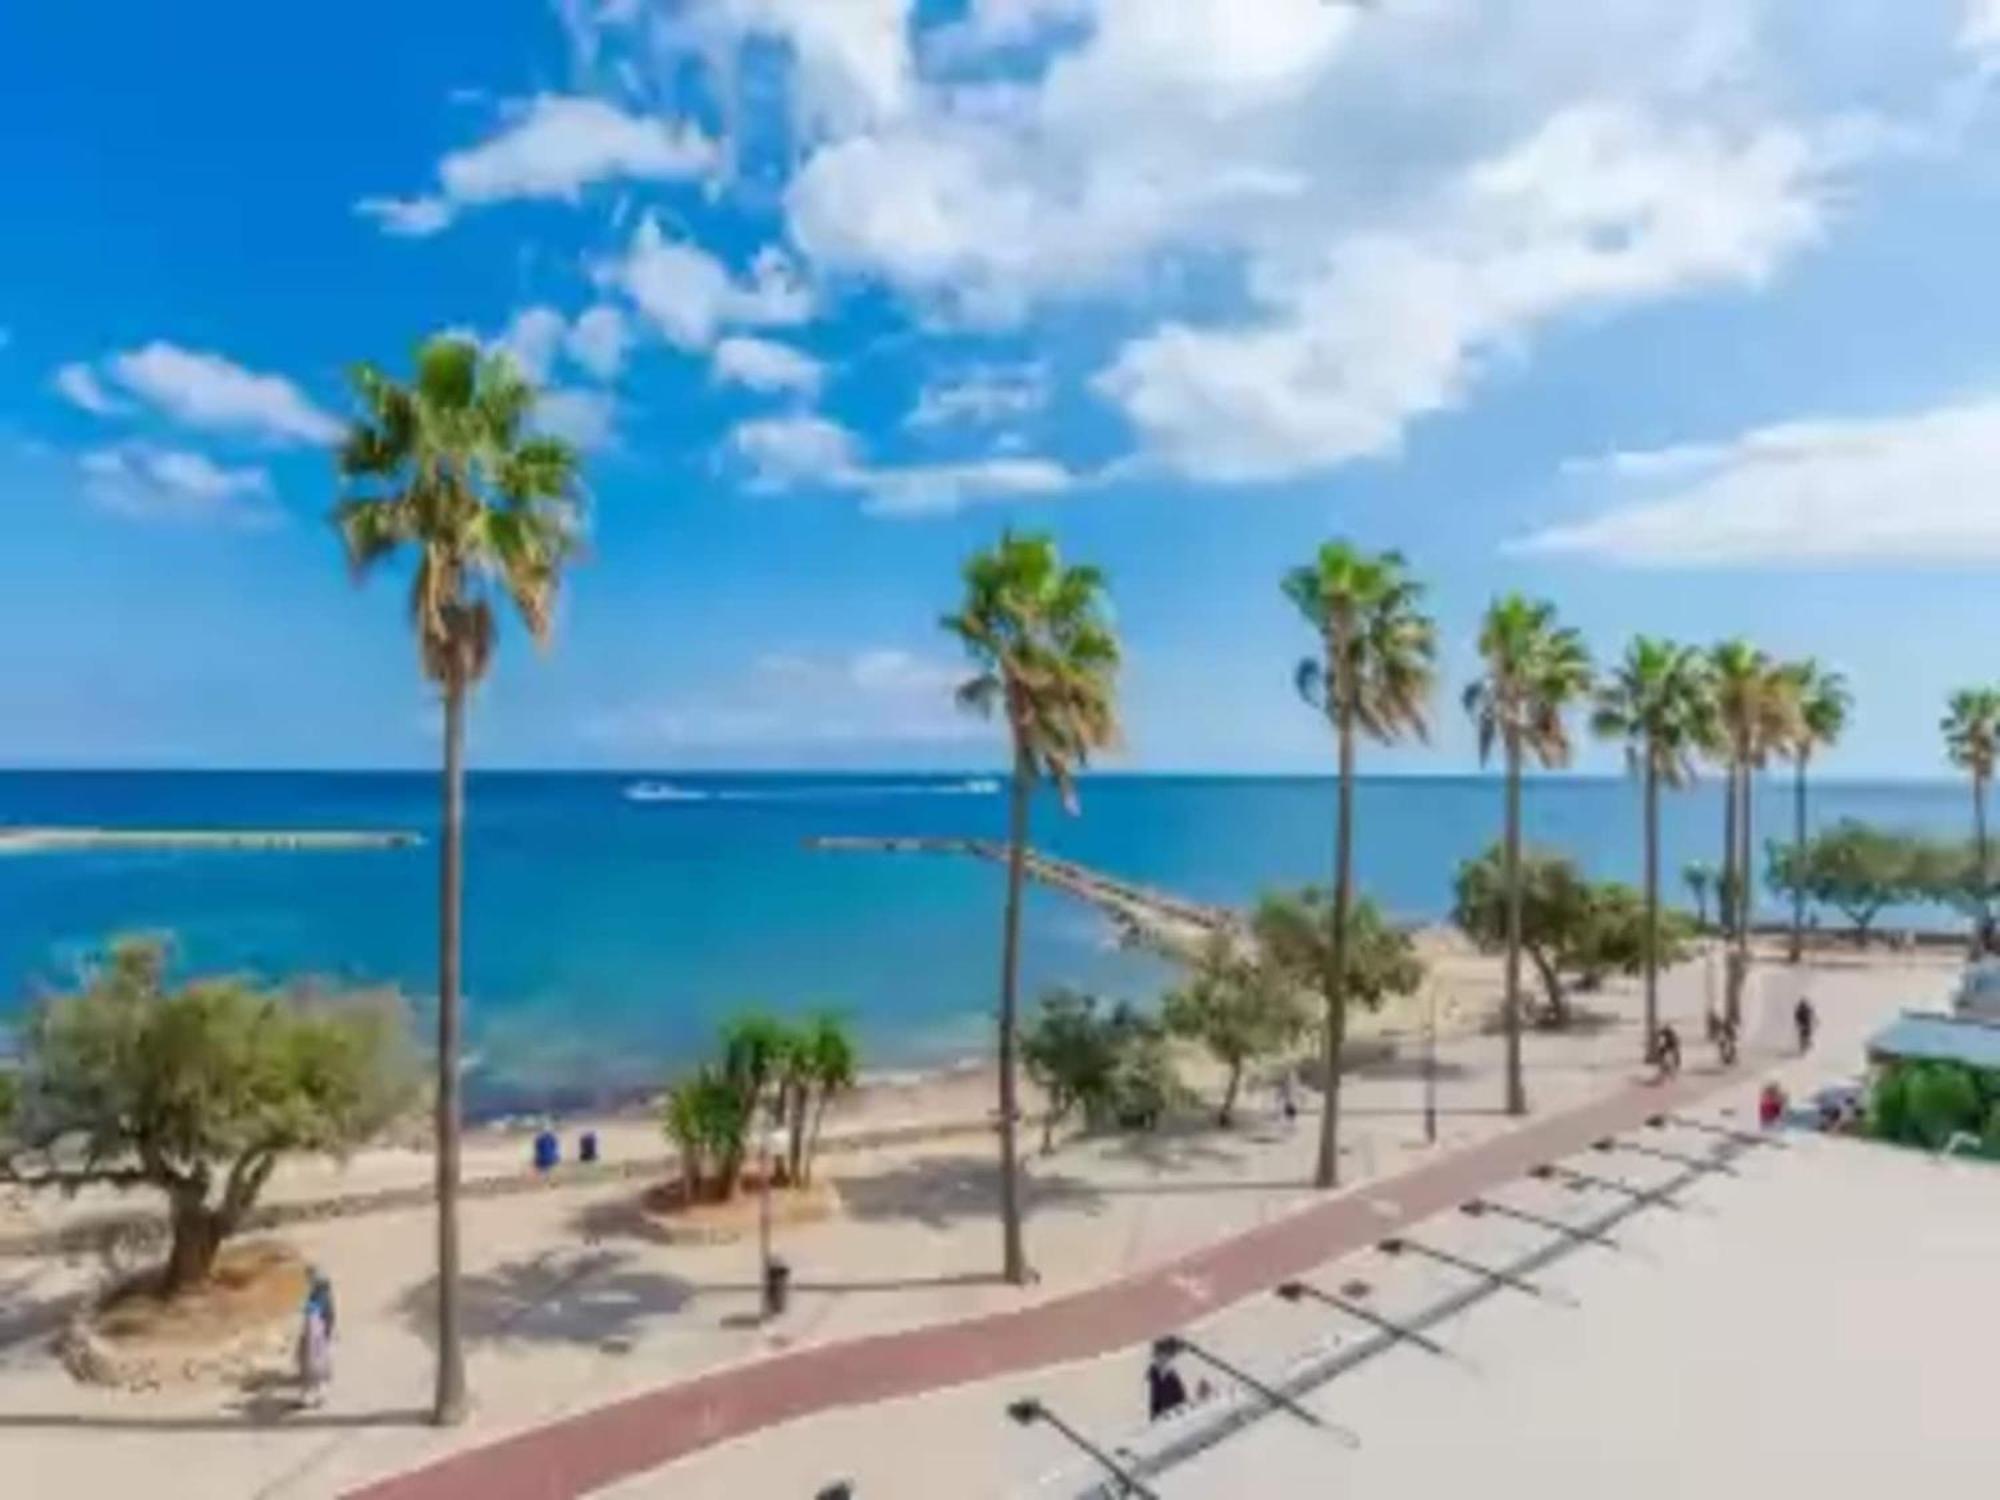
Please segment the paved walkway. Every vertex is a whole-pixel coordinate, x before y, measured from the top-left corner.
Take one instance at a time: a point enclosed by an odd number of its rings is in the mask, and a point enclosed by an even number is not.
[[[673,1385],[470,1449],[353,1492],[349,1500],[568,1500],[725,1441],[806,1416],[1083,1359],[1137,1345],[1450,1208],[1537,1165],[1574,1154],[1600,1137],[1637,1128],[1645,1118],[1753,1076],[1748,1067],[1725,1074],[1688,1074],[1670,1086],[1634,1086],[1588,1106],[1544,1119],[1411,1172],[1371,1184],[1134,1277],[1013,1311],[948,1324],[802,1349]]]

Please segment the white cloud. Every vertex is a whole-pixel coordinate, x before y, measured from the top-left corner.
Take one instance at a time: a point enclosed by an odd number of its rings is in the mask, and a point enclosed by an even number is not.
[[[915,516],[950,513],[973,503],[1054,497],[1077,487],[1083,481],[1066,467],[1048,459],[1031,457],[997,457],[964,462],[866,469],[856,477],[858,485],[868,496],[866,508],[872,513],[889,516]]]
[[[543,93],[518,106],[516,117],[498,134],[476,146],[448,154],[438,166],[438,192],[410,199],[368,198],[356,205],[359,211],[380,221],[391,233],[420,236],[439,232],[464,208],[517,199],[576,200],[586,186],[614,180],[671,180],[698,177],[716,165],[715,147],[700,131],[682,122],[631,114],[604,99]]]
[[[618,308],[609,304],[596,304],[577,318],[566,337],[565,348],[570,357],[597,379],[608,381],[615,379],[621,370],[630,341],[630,333],[625,316]]]
[[[107,391],[92,367],[82,362],[70,362],[58,369],[52,380],[53,388],[74,406],[98,416],[111,416],[130,410],[130,404]]]
[[[795,239],[813,258],[842,269],[878,275],[913,294],[979,320],[1015,320],[1039,300],[1119,287],[1163,247],[1227,243],[1265,217],[1250,212],[1259,204],[1298,197],[1306,177],[1296,156],[1311,159],[1303,141],[1267,151],[1270,122],[1323,80],[1355,27],[1355,8],[1309,0],[1097,0],[1079,44],[1059,51],[1036,84],[1009,91],[982,84],[931,93],[926,108],[875,131],[854,133],[813,154],[790,186],[787,202]],[[1012,19],[1042,24],[1046,13]]]
[[[2000,559],[2000,508],[1990,498],[1992,475],[2000,470],[2000,397],[1983,397],[1903,416],[1794,422],[1756,429],[1726,443],[1619,454],[1574,469],[1576,478],[1607,480],[1623,502],[1593,517],[1548,528],[1515,544],[1521,552],[1581,557],[1631,565],[1773,565],[1937,563],[1989,563]]]
[[[545,305],[533,305],[516,311],[493,347],[511,356],[524,375],[538,386],[548,385],[556,376],[559,359],[565,358],[599,381],[613,381],[621,370],[631,338],[626,315],[616,306],[599,302],[570,322],[560,311]]]
[[[737,280],[719,260],[692,243],[670,239],[650,214],[640,223],[623,258],[597,267],[600,281],[621,288],[667,340],[685,349],[706,349],[725,326],[793,326],[811,317],[813,297],[784,253],[770,247],[758,255],[746,280]]]
[[[822,483],[838,487],[847,484],[857,471],[858,443],[849,429],[819,416],[799,415],[740,422],[733,430],[729,442],[738,457],[750,468],[749,488],[761,493],[773,493],[807,483]]]
[[[894,119],[912,107],[916,90],[910,31],[914,0],[681,0],[669,5],[650,5],[632,0],[598,6],[591,15],[578,14],[580,0],[564,0],[571,39],[580,59],[593,66],[620,42],[630,54],[653,59],[694,53],[705,56],[730,106],[737,106],[743,49],[779,47],[786,58],[791,112],[798,131],[809,137],[863,128]]]
[[[1965,0],[1958,40],[1959,48],[2000,64],[2000,0]]]
[[[1042,457],[1008,456],[916,465],[875,465],[863,461],[859,441],[849,429],[814,414],[742,422],[733,430],[729,445],[748,470],[747,487],[757,493],[774,493],[809,487],[861,495],[869,513],[903,517],[948,513],[977,502],[1052,497],[1078,487],[1084,480],[1062,465]]]
[[[600,744],[635,749],[698,751],[777,746],[817,747],[896,745],[954,745],[991,741],[994,727],[957,710],[952,692],[966,674],[960,665],[895,647],[876,647],[845,653],[772,651],[756,659],[738,682],[716,691],[624,704],[591,718],[583,728],[586,737]]]
[[[609,447],[613,441],[617,408],[615,398],[605,391],[556,388],[540,392],[535,405],[535,427],[549,435],[562,438],[582,450],[593,451]]]
[[[740,385],[764,393],[788,391],[810,397],[817,395],[824,378],[824,368],[818,361],[788,345],[750,336],[736,336],[724,339],[715,346],[712,363],[713,377],[720,383]]]
[[[448,227],[455,216],[454,208],[442,198],[425,196],[406,199],[378,195],[365,197],[354,203],[355,211],[362,216],[374,219],[386,233],[408,238],[421,238],[433,235]]]
[[[86,498],[97,508],[133,520],[193,523],[215,522],[253,528],[269,527],[281,518],[271,503],[272,489],[269,473],[261,468],[223,468],[199,453],[135,443],[85,452],[78,460]]]
[[[1206,329],[1174,322],[1129,343],[1097,382],[1166,460],[1186,473],[1222,481],[1285,477],[1396,449],[1411,419],[1461,403],[1491,356],[1512,349],[1544,323],[1573,310],[1651,299],[1706,286],[1755,286],[1822,228],[1813,145],[1795,132],[1773,126],[1739,138],[1701,124],[1669,129],[1648,116],[1612,106],[1589,106],[1558,115],[1523,143],[1465,173],[1429,225],[1337,241],[1317,265],[1259,264],[1252,284],[1264,315],[1254,322]]]
[[[1014,366],[976,366],[951,379],[933,381],[924,387],[918,401],[905,420],[907,426],[918,429],[959,424],[990,425],[1031,415],[1045,407],[1050,395],[1050,374],[1045,363],[1032,362]]]
[[[550,307],[538,305],[519,310],[513,316],[500,341],[500,348],[511,356],[526,377],[539,386],[548,380],[555,359],[567,336],[568,324],[562,314]]]
[[[245,434],[279,442],[330,443],[340,435],[341,423],[312,403],[291,381],[280,376],[254,373],[218,354],[184,349],[160,340],[136,350],[113,355],[104,363],[112,381],[176,421],[195,428]]]

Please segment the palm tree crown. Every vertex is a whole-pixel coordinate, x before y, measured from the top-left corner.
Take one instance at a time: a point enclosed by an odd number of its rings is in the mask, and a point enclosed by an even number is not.
[[[964,565],[965,598],[960,608],[940,623],[963,643],[978,669],[956,692],[960,706],[987,716],[1003,711],[1018,751],[1031,773],[1056,785],[1067,805],[1074,805],[1074,776],[1094,751],[1115,746],[1118,736],[1114,694],[1121,653],[1110,621],[1102,571],[1089,565],[1064,565],[1051,537],[1005,533],[996,547],[975,554]]]
[[[2000,688],[1970,688],[1956,691],[1948,701],[1948,711],[1940,726],[1951,762],[1970,773],[1979,783],[1990,780],[2000,759]]]
[[[1295,677],[1302,696],[1336,716],[1344,710],[1363,733],[1381,742],[1408,734],[1427,737],[1427,704],[1435,679],[1436,639],[1434,623],[1421,612],[1422,586],[1409,576],[1403,555],[1394,551],[1370,555],[1342,541],[1324,544],[1313,562],[1289,571],[1282,589],[1323,641],[1324,656],[1302,660]]]
[[[357,578],[406,546],[417,552],[410,604],[426,675],[442,686],[476,683],[490,662],[495,632],[491,590],[505,591],[538,644],[548,636],[563,563],[575,552],[579,536],[578,456],[562,439],[528,432],[535,392],[506,356],[485,355],[469,340],[441,335],[418,350],[415,381],[405,387],[371,364],[357,367],[352,376],[362,412],[338,451],[338,469],[347,491],[333,516]]]
[[[1713,717],[1710,727],[1711,751],[1719,758],[1733,763],[1745,771],[1763,767],[1772,753],[1782,751],[1797,740],[1798,700],[1792,674],[1768,654],[1740,638],[1722,642],[1710,650],[1708,661]]]
[[[1782,670],[1790,681],[1794,707],[1793,738],[1790,748],[1794,759],[1810,759],[1818,750],[1834,744],[1844,731],[1852,708],[1852,699],[1844,675],[1810,658],[1786,665]]]
[[[1486,672],[1464,690],[1463,704],[1477,726],[1482,760],[1488,758],[1496,741],[1515,746],[1544,766],[1557,767],[1568,763],[1571,751],[1565,715],[1568,709],[1588,692],[1593,678],[1589,654],[1578,631],[1557,624],[1554,604],[1514,594],[1495,601],[1486,613],[1478,643]]]
[[[1620,663],[1598,687],[1591,720],[1592,732],[1601,738],[1625,740],[1629,762],[1635,771],[1649,768],[1664,786],[1680,787],[1692,779],[1695,750],[1714,739],[1708,678],[1701,653],[1695,647],[1643,636],[1633,639]]]

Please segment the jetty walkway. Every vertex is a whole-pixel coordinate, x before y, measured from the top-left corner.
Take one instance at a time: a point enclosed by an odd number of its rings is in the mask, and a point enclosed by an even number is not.
[[[1099,907],[1132,936],[1180,948],[1213,933],[1237,933],[1243,928],[1240,916],[1228,908],[1195,902],[1166,891],[1127,880],[1030,848],[1023,854],[1026,877]],[[808,847],[821,851],[963,855],[1005,866],[1009,847],[1004,841],[967,837],[917,836],[831,836],[808,839]]]

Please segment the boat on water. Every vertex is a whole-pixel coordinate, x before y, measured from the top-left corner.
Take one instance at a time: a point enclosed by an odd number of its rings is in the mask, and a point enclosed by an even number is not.
[[[649,781],[640,781],[625,787],[623,794],[626,800],[639,803],[651,803],[706,800],[708,794],[675,786],[669,783]]]

